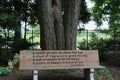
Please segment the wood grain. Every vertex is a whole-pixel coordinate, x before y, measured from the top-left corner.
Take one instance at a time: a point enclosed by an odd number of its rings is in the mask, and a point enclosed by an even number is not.
[[[22,50],[24,51],[20,51],[20,69],[25,70],[32,70],[36,69],[38,70],[53,69],[71,69],[86,68],[100,68],[101,66],[100,67],[99,62],[98,51],[96,50]]]

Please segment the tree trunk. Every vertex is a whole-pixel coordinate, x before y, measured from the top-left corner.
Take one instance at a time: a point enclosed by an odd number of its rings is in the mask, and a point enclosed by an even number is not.
[[[25,25],[24,32],[24,38],[26,41],[26,37],[27,29],[27,21],[25,21]]]
[[[60,0],[53,0],[52,5],[53,3],[54,17],[54,25],[56,37],[56,44],[57,50],[64,50],[65,48],[65,43],[64,30],[63,24],[62,11],[62,1]]]
[[[21,38],[21,28],[19,24],[17,27],[16,25],[15,32],[15,41],[18,40],[22,39]]]
[[[68,4],[65,6],[64,21],[65,35],[65,49],[68,50],[75,50],[76,48],[76,44],[77,30],[78,18],[79,14],[78,16],[80,8],[80,1],[82,0],[70,0],[72,1],[68,0],[67,1]]]
[[[40,31],[41,29],[40,33],[41,31],[40,36],[41,36],[40,39],[40,44],[42,49],[44,50],[48,49],[46,50],[51,50],[56,49],[56,39],[55,34],[54,23],[54,19],[52,5],[52,0],[37,0],[38,6],[38,10],[37,14],[38,12],[38,17],[41,28],[40,26]]]
[[[82,0],[66,0],[65,6],[63,8],[62,3],[63,5],[62,0],[37,0],[37,8],[38,18],[39,20],[41,33],[40,34],[41,38],[40,36],[41,41],[40,39],[40,45],[43,50],[54,50],[52,49],[62,50],[66,49],[68,50],[72,49],[76,49],[76,36],[78,19],[78,15],[80,8],[80,1]],[[61,9],[64,8],[64,11]]]

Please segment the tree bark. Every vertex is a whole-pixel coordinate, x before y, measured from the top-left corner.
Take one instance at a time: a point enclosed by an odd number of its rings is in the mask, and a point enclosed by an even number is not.
[[[65,43],[64,30],[63,23],[62,10],[62,1],[60,0],[53,0],[52,5],[53,3],[54,17],[54,25],[56,36],[56,44],[57,50],[64,50],[65,48]]]
[[[21,38],[21,27],[20,22],[18,26],[16,26],[15,31],[15,41],[18,40],[22,39]]]
[[[67,1],[68,4],[65,6],[64,18],[64,22],[65,34],[65,49],[68,50],[75,50],[76,48],[76,42],[77,32],[77,28],[79,13],[81,0],[70,0],[72,1],[68,0]]]
[[[63,8],[62,3],[63,5],[62,0],[37,0],[37,8],[38,18],[39,20],[41,33],[40,34],[41,38],[40,36],[41,41],[40,39],[40,45],[43,51],[44,50],[52,50],[54,49],[59,50],[63,50],[67,49],[68,50],[76,49],[76,38],[78,18],[78,16],[80,5],[81,0],[66,0],[68,1],[64,4],[67,6],[64,6],[64,11],[61,9]],[[63,17],[64,15],[64,19]]]
[[[26,37],[27,29],[27,21],[25,21],[25,25],[24,32],[24,38],[26,41]]]
[[[38,6],[38,10],[37,14],[38,12],[38,17],[40,25],[40,31],[41,29],[40,33],[41,31],[40,36],[41,41],[40,39],[40,45],[43,51],[44,50],[51,50],[56,49],[56,40],[54,26],[54,19],[52,5],[52,0],[37,0]]]

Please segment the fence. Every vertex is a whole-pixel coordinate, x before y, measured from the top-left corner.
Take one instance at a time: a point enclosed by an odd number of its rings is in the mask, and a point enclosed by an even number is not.
[[[14,33],[16,32],[12,31],[9,31],[9,32],[6,30],[2,31],[4,32],[0,32],[0,40],[1,44],[0,42],[0,48],[5,49],[11,49],[11,44],[13,44],[14,42],[18,42],[13,40],[15,39]],[[28,42],[33,43],[40,43],[40,31],[36,30],[28,30],[30,31],[26,31],[26,33],[23,31],[21,31],[21,37],[22,39],[26,39]],[[25,35],[26,35],[26,36],[25,37]]]
[[[91,49],[91,47],[95,46],[99,47],[99,45],[103,45],[106,44],[106,46],[109,50],[116,51],[120,50],[120,30],[96,30],[92,31],[84,30],[82,31],[78,31],[77,40],[78,44],[77,42],[77,46],[81,49]],[[0,50],[1,48],[0,53],[0,57],[1,57],[3,53],[4,55],[4,51],[6,55],[10,53],[14,54],[13,53],[11,50],[13,50],[11,46],[12,45],[14,45],[14,33],[13,31],[9,31],[9,33],[6,31],[2,31],[5,33],[0,32]],[[31,44],[36,43],[38,44],[36,44],[31,46],[31,49],[35,48],[33,47],[38,48],[40,48],[40,31],[36,30],[30,30],[26,32],[26,36],[24,36],[25,34],[23,30],[22,33],[22,38],[26,38],[28,42],[33,43]],[[83,43],[81,42],[85,42],[81,45],[79,45],[79,43]],[[19,46],[23,44],[21,43],[18,44]],[[92,46],[91,44],[92,42]],[[24,41],[23,42],[24,44]]]
[[[28,45],[29,48],[33,49],[35,46],[35,48],[39,48],[40,46],[40,31],[36,30],[32,30],[26,31],[26,35],[24,31],[21,31],[21,39],[17,41],[16,42],[14,35],[15,32],[13,31],[8,30],[10,31],[7,30],[1,30],[0,33],[0,61],[3,60],[7,60],[7,61],[11,59],[12,59],[16,52],[17,52],[22,49],[26,49],[28,44],[29,42],[31,44],[30,47]]]
[[[91,40],[94,40],[92,41],[96,43],[93,44],[96,44],[98,47],[99,42],[102,42],[102,40],[108,40],[110,45],[110,46],[114,46],[112,48],[112,50],[120,50],[119,47],[120,49],[120,30],[96,30],[92,31],[86,30],[81,30],[83,31],[78,31],[77,40],[78,43],[84,41],[85,43],[84,45],[87,50],[90,46],[89,43],[90,45]],[[37,47],[39,48],[40,46],[39,47],[40,43],[40,31],[36,30],[30,30],[26,32],[26,35],[25,40],[26,38],[28,42],[33,43],[39,43],[36,45],[31,46],[32,48]],[[14,33],[13,35],[14,31],[13,33],[9,32],[9,36],[8,34],[7,31],[5,34],[4,32],[3,39],[1,37],[0,40],[1,44],[0,42],[0,48],[3,49],[11,49],[11,46],[10,48],[11,44],[15,43],[14,42]],[[21,37],[24,38],[24,31],[22,31],[22,33]]]
[[[91,31],[87,30],[81,30],[83,31],[78,31],[78,35],[77,39],[78,45],[77,46],[82,49],[91,49],[89,48],[95,46],[98,47],[101,45],[106,45],[106,48],[108,48],[108,50],[116,51],[120,50],[120,30],[95,30]]]

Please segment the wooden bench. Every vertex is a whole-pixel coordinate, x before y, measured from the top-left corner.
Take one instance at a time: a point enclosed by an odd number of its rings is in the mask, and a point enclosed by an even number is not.
[[[20,51],[20,70],[34,70],[34,80],[38,80],[39,79],[35,78],[39,76],[35,74],[38,74],[38,71],[36,70],[44,70],[61,69],[82,69],[80,68],[84,69],[84,76],[85,80],[94,80],[94,78],[90,76],[94,76],[94,68],[101,68],[103,67],[99,65],[99,60],[98,51],[96,50],[22,50],[24,51]]]

